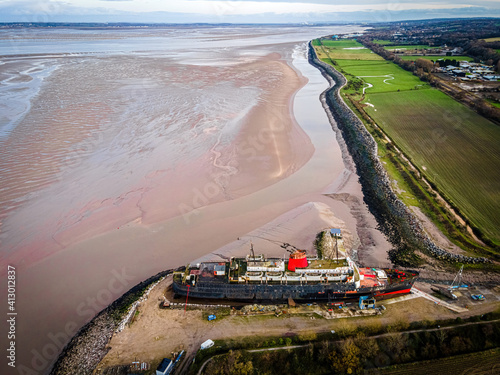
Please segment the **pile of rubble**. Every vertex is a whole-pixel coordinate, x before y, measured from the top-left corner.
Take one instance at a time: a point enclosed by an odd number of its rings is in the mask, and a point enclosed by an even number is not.
[[[283,309],[282,306],[274,305],[262,305],[255,304],[251,305],[247,305],[242,307],[240,311],[242,313],[245,315],[250,314],[257,314],[261,313],[264,314],[277,313],[281,313]]]

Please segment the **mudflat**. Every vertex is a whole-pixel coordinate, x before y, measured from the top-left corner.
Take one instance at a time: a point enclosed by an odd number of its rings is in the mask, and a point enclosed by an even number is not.
[[[290,242],[291,237],[310,249],[315,232],[335,223],[352,233],[352,243],[360,258],[374,266],[387,264],[385,253],[389,247],[366,208],[354,170],[349,168],[318,97],[328,83],[305,59],[306,41],[337,30],[321,28],[274,28],[270,30],[171,30],[155,33],[100,36],[82,31],[52,34],[38,40],[33,32],[26,36],[24,47],[4,58],[2,99],[16,98],[2,122],[0,172],[2,181],[0,206],[2,265],[14,264],[18,271],[18,306],[23,312],[23,324],[18,326],[19,363],[46,373],[62,348],[77,329],[129,288],[159,271],[174,268],[211,253],[284,214],[293,227],[273,234],[276,240]],[[38,51],[44,42],[47,53]],[[289,221],[299,212],[299,220]],[[297,237],[297,231],[308,233]]]

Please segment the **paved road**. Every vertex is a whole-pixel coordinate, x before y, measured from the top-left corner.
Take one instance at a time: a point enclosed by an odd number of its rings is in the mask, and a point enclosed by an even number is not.
[[[413,286],[411,291],[415,294],[422,297],[432,301],[439,305],[441,305],[449,309],[458,313],[462,313],[468,311],[468,309],[451,304],[446,302],[420,290]]]

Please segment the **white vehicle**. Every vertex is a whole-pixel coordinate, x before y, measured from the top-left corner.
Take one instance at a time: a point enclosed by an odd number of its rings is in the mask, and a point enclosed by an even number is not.
[[[215,342],[210,339],[209,339],[207,340],[201,344],[201,350],[207,349],[213,346]]]

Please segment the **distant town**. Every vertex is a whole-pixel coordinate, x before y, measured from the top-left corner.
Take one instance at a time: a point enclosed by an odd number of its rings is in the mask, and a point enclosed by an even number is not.
[[[373,29],[362,35],[350,35],[332,36],[332,39],[341,38],[355,38],[365,46],[389,61],[392,61],[425,81],[461,102],[492,121],[500,124],[500,21],[496,19],[464,19],[460,20],[436,20],[400,22],[372,25]]]
[[[459,61],[459,67],[452,65],[448,65],[442,68],[440,67],[436,68],[436,71],[440,72],[445,73],[451,76],[456,77],[463,81],[475,80],[484,81],[500,81],[500,74],[495,74],[493,66],[487,65],[481,63],[477,63],[464,61]]]

